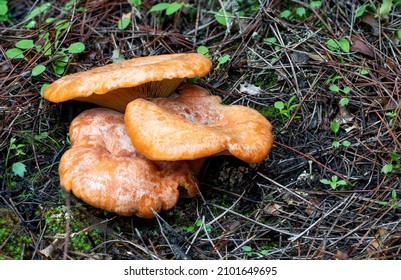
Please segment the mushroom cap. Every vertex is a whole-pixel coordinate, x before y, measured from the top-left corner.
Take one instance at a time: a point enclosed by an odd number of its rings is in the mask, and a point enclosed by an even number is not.
[[[150,218],[154,216],[152,209],[156,212],[170,209],[176,204],[179,197],[194,197],[198,192],[198,182],[188,163],[184,161],[170,162],[149,160],[142,155],[133,147],[125,129],[123,114],[106,108],[95,108],[83,112],[74,119],[70,127],[70,136],[72,147],[63,154],[59,166],[60,184],[67,191],[71,191],[74,195],[90,205],[124,216],[135,215],[145,218]]]
[[[125,115],[125,120],[127,131],[135,148],[149,159],[173,161],[178,160],[192,160],[215,155],[232,155],[248,163],[256,163],[262,161],[269,153],[273,144],[272,127],[269,121],[254,109],[239,105],[221,105],[221,98],[217,96],[211,96],[207,90],[194,85],[183,86],[179,95],[174,95],[169,98],[137,99],[128,104]]]
[[[127,104],[134,99],[140,97],[164,97],[168,96],[178,87],[181,82],[187,78],[206,75],[209,71],[212,64],[208,57],[195,53],[188,53],[186,54],[176,54],[152,56],[135,58],[116,63],[94,68],[86,71],[67,75],[57,80],[47,87],[44,92],[44,98],[53,102],[61,102],[73,99],[83,101],[94,103],[103,107],[111,108],[124,113]]]

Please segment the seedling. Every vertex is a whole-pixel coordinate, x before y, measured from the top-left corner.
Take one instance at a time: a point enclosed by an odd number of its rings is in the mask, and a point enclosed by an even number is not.
[[[10,155],[11,152],[14,151],[16,156],[21,155],[26,155],[23,149],[25,146],[25,144],[15,144],[17,138],[13,137],[10,139],[10,143],[7,152],[5,162],[5,167],[7,168]],[[11,172],[12,172],[14,176],[18,176],[22,178],[24,177],[26,170],[26,165],[23,163],[18,161],[18,162],[13,163],[11,167]],[[10,181],[10,177],[7,172],[6,176],[8,180],[10,186],[15,186],[17,182],[13,181]]]
[[[328,49],[334,52],[340,51],[340,50],[346,53],[349,53],[350,49],[350,44],[348,40],[349,39],[343,38],[339,39],[329,39],[326,43],[326,47],[327,45]]]
[[[281,101],[276,101],[274,104],[274,108],[276,108],[283,119],[288,118],[286,119],[290,118],[292,111],[297,107],[301,105],[299,104],[291,104],[294,100],[296,96],[294,95],[285,103]]]
[[[263,257],[263,256],[268,254],[269,253],[269,249],[265,246],[265,248],[263,248],[259,251],[254,251],[252,247],[247,245],[245,245],[240,248],[245,252],[248,257],[251,257],[255,255],[255,256],[259,257]]]
[[[400,159],[398,155],[394,152],[392,152],[390,153],[391,163],[386,164],[382,167],[381,172],[384,174],[388,174],[392,172],[401,168]]]
[[[331,132],[332,131],[335,135],[335,140],[333,140],[332,145],[335,148],[339,148],[341,145],[346,148],[350,147],[352,143],[350,141],[346,140],[345,140],[341,142],[337,139],[337,134],[340,128],[340,125],[338,121],[337,120],[333,120],[330,125]]]
[[[181,226],[180,229],[181,229],[187,232],[187,233],[191,233],[195,232],[195,231],[203,226],[203,224],[202,220],[198,219],[195,223],[194,225],[186,226]],[[214,228],[210,225],[205,225],[206,230],[207,232],[211,232],[213,229]]]
[[[151,7],[147,14],[151,13],[152,12],[156,12],[165,11],[165,12],[167,16],[171,15],[175,13],[179,10],[184,7],[188,7],[189,8],[193,6],[191,4],[187,4],[183,2],[179,2],[175,1],[176,2],[168,3],[159,3]]]
[[[346,95],[340,99],[339,104],[341,106],[347,106],[349,102],[349,100],[348,96],[351,91],[351,88],[347,86],[342,89],[340,89],[337,85],[333,84],[328,88],[331,90],[331,91],[341,95],[341,94]]]
[[[398,112],[400,105],[401,107],[401,102],[400,102],[397,107],[398,108],[396,108],[392,111],[391,112],[387,112],[385,115],[388,117],[390,117],[389,124],[391,127],[394,122],[397,116],[397,110]]]
[[[391,201],[389,202],[386,201],[378,202],[381,206],[382,205],[397,208],[401,208],[401,203],[397,201],[399,200],[397,198],[397,193],[395,189],[393,189],[391,193]]]
[[[338,186],[346,186],[347,184],[347,182],[343,180],[339,180],[338,178],[339,177],[335,175],[331,177],[331,180],[325,179],[321,179],[320,182],[326,185],[329,185],[332,190],[336,190]]]
[[[9,23],[11,26],[12,22],[8,14],[8,1],[4,0],[0,0],[0,23],[5,22]]]
[[[230,58],[231,57],[227,54],[221,56],[219,56],[217,60],[218,63],[214,69],[215,70],[216,70],[220,69],[221,65],[222,65],[228,62]],[[210,58],[211,58],[211,56],[208,48],[202,45],[197,48],[197,53],[204,55]]]

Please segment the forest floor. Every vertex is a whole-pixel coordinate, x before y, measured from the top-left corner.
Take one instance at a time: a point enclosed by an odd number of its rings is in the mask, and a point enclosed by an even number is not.
[[[281,1],[271,0],[249,1],[187,1],[156,6],[156,1],[26,1],[0,3],[0,259],[399,259],[401,255],[401,42],[401,1]],[[225,104],[237,104],[255,108],[273,124],[274,145],[268,157],[260,163],[250,165],[230,156],[210,157],[199,175],[200,194],[190,199],[181,199],[173,210],[160,212],[154,219],[123,217],[91,207],[61,189],[59,182],[58,165],[61,156],[70,146],[68,139],[69,122],[87,106],[51,103],[40,96],[44,86],[65,75],[112,63],[117,60],[159,54],[197,52],[207,52],[213,62],[211,73],[196,82],[221,98]]]

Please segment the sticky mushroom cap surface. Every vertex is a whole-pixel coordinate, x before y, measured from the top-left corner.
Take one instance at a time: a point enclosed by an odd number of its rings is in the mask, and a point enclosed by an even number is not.
[[[198,183],[187,162],[183,161],[172,162],[160,161],[152,161],[144,157],[133,147],[125,129],[123,114],[106,108],[98,108],[85,111],[74,119],[70,127],[70,136],[72,147],[63,154],[59,166],[60,184],[66,191],[70,191],[89,205],[125,216],[135,215],[145,218],[152,218],[154,215],[152,211],[158,212],[170,209],[176,204],[179,197],[194,197],[198,192]]]
[[[79,100],[94,103],[103,107],[111,108],[124,113],[127,104],[134,99],[140,97],[165,97],[170,95],[179,85],[184,79],[207,75],[212,65],[210,59],[205,56],[195,53],[185,53],[183,54],[177,54],[161,55],[135,58],[94,68],[89,70],[64,76],[50,84],[44,91],[44,98],[55,103],[71,100]]]
[[[178,160],[191,160],[222,154],[232,155],[248,163],[256,163],[262,161],[270,152],[273,142],[272,127],[269,121],[256,110],[240,105],[222,105],[220,97],[211,95],[206,89],[193,85],[183,86],[180,93],[169,98],[137,99],[128,104],[125,116],[125,121],[128,133],[134,146],[139,151],[149,159],[173,161]]]

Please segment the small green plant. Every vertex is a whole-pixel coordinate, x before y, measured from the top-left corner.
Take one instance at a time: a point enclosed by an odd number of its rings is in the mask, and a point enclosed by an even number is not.
[[[390,153],[391,163],[384,164],[381,170],[382,173],[384,174],[388,174],[392,172],[401,168],[401,166],[400,157],[394,152],[392,152]]]
[[[338,88],[340,87],[334,84],[331,84],[329,87],[330,91],[334,92],[343,96],[340,100],[339,103],[340,106],[347,106],[349,102],[349,100],[348,96],[351,91],[351,88],[347,86],[342,89]]]
[[[153,12],[157,12],[164,11],[167,16],[171,15],[175,13],[179,10],[184,7],[188,7],[189,8],[193,6],[191,4],[187,4],[183,2],[179,2],[175,1],[171,3],[160,3],[156,4],[153,6],[151,8],[148,12],[148,14]]]
[[[363,16],[365,12],[367,7],[369,6],[368,4],[364,4],[364,5],[358,7],[355,12],[355,18],[358,18]]]
[[[350,44],[348,40],[349,39],[343,38],[339,39],[329,39],[326,43],[326,47],[327,45],[328,49],[334,52],[341,51],[348,53],[350,52]]]
[[[24,54],[24,51],[33,50],[40,53],[53,61],[51,65],[54,72],[59,75],[63,74],[68,63],[71,55],[81,53],[85,50],[85,45],[81,42],[76,42],[72,43],[66,48],[59,48],[60,40],[59,42],[59,37],[62,31],[66,29],[71,25],[67,20],[59,20],[54,25],[56,31],[55,35],[54,50],[52,46],[49,32],[43,33],[39,36],[38,42],[43,42],[35,44],[33,40],[29,39],[23,39],[16,42],[15,48],[11,48],[6,51],[6,54],[9,59],[27,59]],[[33,67],[31,72],[32,76],[37,76],[41,74],[46,70],[46,66],[42,64],[39,64]]]
[[[194,225],[186,226],[180,226],[180,229],[186,231],[188,233],[193,233],[197,230],[203,226],[203,224],[202,220],[198,219],[195,223]],[[206,230],[207,232],[211,232],[213,229],[214,228],[210,225],[205,225]]]
[[[125,30],[129,25],[131,22],[131,15],[130,13],[128,14],[123,14],[123,15],[119,21],[118,21],[117,25],[117,29],[121,30]]]
[[[391,193],[391,202],[385,201],[377,202],[381,205],[397,208],[401,208],[401,203],[397,201],[399,200],[397,198],[397,193],[395,189],[393,189]]]
[[[338,190],[336,189],[340,186],[346,186],[347,184],[347,182],[343,180],[339,180],[338,176],[334,175],[331,178],[331,180],[325,179],[321,179],[320,182],[326,185],[329,185],[332,190]]]
[[[259,257],[263,257],[263,256],[268,254],[270,250],[269,250],[268,246],[262,246],[262,247],[259,251],[255,251],[251,246],[245,245],[240,248],[245,252],[248,257],[252,257],[254,256]]]
[[[14,152],[16,157],[17,156],[22,155],[26,155],[24,151],[25,144],[16,144],[16,138],[12,137],[10,140],[9,146],[7,152],[5,160],[5,167],[7,171],[9,157],[11,152]],[[14,176],[18,176],[22,178],[24,177],[26,170],[26,165],[23,163],[19,161],[15,162],[11,165],[11,171]],[[16,185],[16,181],[11,181],[11,176],[7,173],[6,172],[6,177],[9,184],[12,187]]]
[[[292,111],[297,107],[301,105],[299,104],[292,104],[292,103],[296,97],[294,94],[287,102],[277,101],[274,104],[274,108],[277,109],[283,120],[286,119],[290,118]]]
[[[303,7],[292,7],[294,8],[287,9],[283,11],[280,13],[280,17],[290,21],[303,20],[308,14],[307,9]],[[312,9],[317,9],[321,7],[321,1],[311,1],[309,4],[309,8]]]
[[[222,65],[228,62],[230,58],[230,55],[226,54],[225,55],[219,56],[217,59],[217,64],[214,69],[215,70],[216,70],[220,69],[221,65]],[[204,55],[210,58],[212,58],[207,47],[202,45],[197,48],[197,53]]]
[[[341,142],[339,141],[337,135],[340,128],[340,125],[338,121],[334,119],[331,123],[330,126],[331,131],[335,134],[335,138],[332,143],[332,145],[334,148],[338,148],[341,146],[345,147],[346,148],[350,147],[352,143],[350,141],[346,140],[345,140]]]
[[[396,109],[395,107],[395,109],[391,111],[386,113],[385,115],[390,118],[389,123],[389,124],[391,127],[397,117],[397,110],[398,112],[400,105],[401,107],[401,102],[400,102],[397,107]]]
[[[11,24],[14,22],[12,22],[8,13],[8,1],[4,0],[0,0],[0,23],[5,22],[9,23],[7,24]]]

